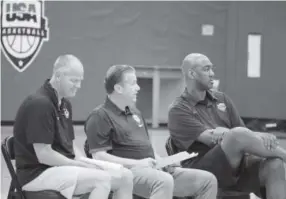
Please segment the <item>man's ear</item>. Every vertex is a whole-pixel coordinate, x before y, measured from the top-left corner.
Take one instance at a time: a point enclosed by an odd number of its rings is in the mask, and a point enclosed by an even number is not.
[[[55,78],[58,82],[59,81],[61,76],[61,72],[60,71],[56,71],[55,74]]]
[[[118,93],[122,93],[122,86],[118,85],[120,84],[115,84],[114,86],[114,90]]]
[[[196,78],[196,72],[193,70],[189,70],[188,72],[188,76],[190,79],[194,79],[195,76]]]

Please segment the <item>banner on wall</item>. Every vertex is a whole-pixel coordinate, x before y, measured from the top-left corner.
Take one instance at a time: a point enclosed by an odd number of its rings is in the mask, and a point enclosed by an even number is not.
[[[17,71],[22,72],[31,64],[38,54],[44,42],[49,40],[49,34],[48,21],[44,13],[44,1],[38,0],[20,1],[22,0],[1,0],[1,48],[3,53],[7,59],[11,64]]]

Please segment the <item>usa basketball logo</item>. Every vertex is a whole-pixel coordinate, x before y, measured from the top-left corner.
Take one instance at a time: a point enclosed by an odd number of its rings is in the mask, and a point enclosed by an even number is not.
[[[44,41],[48,41],[49,37],[47,23],[48,23],[47,19],[44,15],[44,2],[39,0],[29,0],[25,1],[17,0],[1,0],[1,40],[2,50],[5,55],[7,59],[11,64],[17,71],[22,72],[31,64],[39,52],[41,48]]]
[[[136,122],[139,127],[142,127],[143,126],[143,122],[140,120],[139,116],[138,116],[134,114],[135,115],[132,115],[133,118]]]

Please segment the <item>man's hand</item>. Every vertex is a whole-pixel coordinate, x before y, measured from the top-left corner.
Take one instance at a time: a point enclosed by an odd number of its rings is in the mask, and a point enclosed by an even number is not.
[[[181,167],[181,164],[179,163],[175,163],[170,165],[163,167],[165,168],[158,169],[161,170],[165,171],[169,173],[173,173],[176,167]],[[157,154],[155,156],[157,161],[161,161],[159,160],[163,158]]]
[[[83,157],[75,157],[75,159],[73,160],[75,160],[81,165],[83,166],[81,167],[92,168],[98,169],[100,170],[104,170],[105,168],[101,165],[96,164],[94,160],[93,162],[93,159],[91,159]]]
[[[169,165],[163,168],[163,171],[165,171],[171,174],[175,171],[175,168],[180,167],[181,167],[181,164],[179,163],[174,163],[176,164]]]
[[[220,144],[223,139],[223,138],[225,134],[226,133],[230,130],[229,129],[222,127],[217,127],[217,128],[213,130],[212,135],[212,143],[215,144]]]
[[[105,168],[100,165],[93,164],[87,163],[86,164],[86,168],[94,168],[100,170],[105,170]]]
[[[138,160],[137,168],[138,167],[148,167],[155,168],[156,164],[156,160],[152,158],[146,158],[144,159]]]
[[[260,137],[263,141],[264,145],[268,150],[272,150],[276,149],[279,144],[279,143],[276,136],[272,134],[268,133],[260,133]]]

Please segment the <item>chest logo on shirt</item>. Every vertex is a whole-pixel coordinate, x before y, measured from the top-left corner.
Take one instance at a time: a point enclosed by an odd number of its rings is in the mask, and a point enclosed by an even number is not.
[[[225,112],[226,110],[226,105],[224,103],[221,103],[217,104],[217,107],[220,111]]]
[[[143,126],[143,123],[138,115],[133,114],[132,117],[140,128],[141,127]]]
[[[69,115],[69,111],[65,108],[64,108],[63,112],[64,110],[64,114],[66,118],[67,119],[68,119],[70,114]]]

